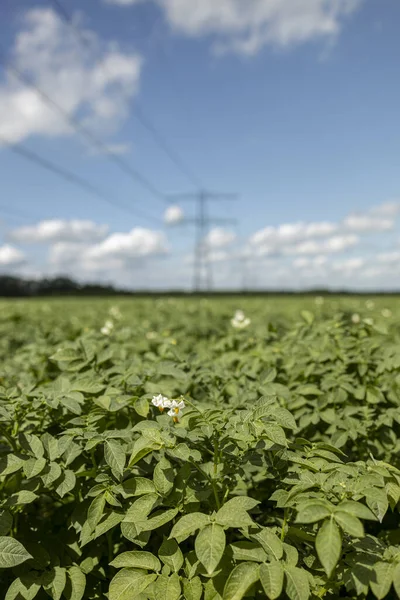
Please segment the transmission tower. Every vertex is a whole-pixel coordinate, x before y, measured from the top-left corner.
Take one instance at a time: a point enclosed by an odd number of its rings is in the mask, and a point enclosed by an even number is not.
[[[176,201],[194,201],[196,204],[196,216],[192,219],[185,219],[183,224],[195,224],[195,230],[194,268],[193,273],[193,287],[194,291],[211,290],[213,286],[212,266],[209,251],[209,244],[207,240],[207,235],[212,225],[235,224],[237,220],[217,217],[210,217],[208,211],[208,201],[231,200],[237,199],[237,195],[233,194],[216,193],[203,190],[198,191],[200,192],[189,194],[180,194],[169,196],[167,198]]]

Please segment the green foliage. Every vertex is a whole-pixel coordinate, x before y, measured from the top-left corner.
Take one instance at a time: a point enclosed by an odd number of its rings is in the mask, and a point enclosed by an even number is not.
[[[309,301],[245,299],[243,308],[252,322],[236,330],[230,322],[237,303],[233,300],[118,300],[118,311],[107,301],[94,300],[3,303],[0,319],[0,599],[13,600],[143,600],[340,599],[400,598],[400,313],[393,303],[389,329],[381,311],[388,301],[378,299],[373,313],[355,298],[326,300],[324,305]],[[151,403],[158,394],[185,404],[184,410],[171,415]],[[110,317],[115,326],[106,334],[100,330]]]

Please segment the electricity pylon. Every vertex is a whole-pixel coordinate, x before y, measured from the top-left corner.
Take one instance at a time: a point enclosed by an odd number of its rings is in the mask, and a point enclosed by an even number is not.
[[[183,224],[189,223],[194,224],[196,229],[195,242],[193,282],[193,287],[194,291],[211,290],[213,286],[212,268],[209,244],[207,240],[207,235],[211,225],[235,224],[237,220],[233,219],[214,217],[210,217],[208,213],[208,202],[214,200],[234,200],[238,196],[234,194],[217,193],[201,190],[199,192],[190,194],[178,194],[167,197],[175,201],[192,201],[196,202],[196,216],[192,219],[184,219]]]

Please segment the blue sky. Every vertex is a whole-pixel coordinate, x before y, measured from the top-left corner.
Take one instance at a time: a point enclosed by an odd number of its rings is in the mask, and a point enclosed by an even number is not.
[[[196,191],[192,181],[170,160],[138,118],[137,106],[206,189],[240,193],[238,201],[213,203],[209,210],[215,215],[237,218],[237,227],[211,230],[208,241],[217,286],[240,287],[243,278],[240,270],[246,265],[249,284],[264,287],[310,287],[316,285],[377,289],[393,287],[400,258],[399,204],[400,86],[398,75],[400,4],[394,0],[219,0],[100,0],[63,0],[62,4],[74,18],[75,30],[68,27],[59,17],[50,0],[35,3],[19,0],[0,7],[0,32],[9,61],[156,187],[162,197],[155,197],[103,155],[97,153],[29,88],[23,86],[3,69],[0,73],[0,137],[24,147],[91,182],[104,194],[152,216],[148,221],[108,204],[14,154],[6,145],[0,148],[1,187],[0,271],[31,275],[70,273],[82,279],[113,281],[119,285],[149,287],[190,286],[192,268],[193,228],[183,222],[173,227],[163,223],[166,203],[161,194]],[[193,204],[182,203],[185,218],[193,217]],[[84,47],[79,35],[91,40]]]

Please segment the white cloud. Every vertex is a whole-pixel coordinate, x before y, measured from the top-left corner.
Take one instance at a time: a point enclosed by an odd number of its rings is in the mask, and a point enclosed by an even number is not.
[[[392,218],[386,218],[371,214],[351,214],[343,220],[343,225],[347,230],[363,233],[388,231],[394,228],[394,222]]]
[[[72,220],[68,221],[62,220],[44,220],[34,225],[24,226],[14,230],[10,234],[10,238],[17,241],[30,244],[40,243],[63,242],[93,242],[103,239],[108,233],[108,225],[100,225],[88,220]]]
[[[4,245],[0,247],[0,267],[14,267],[22,264],[25,262],[26,258],[23,252],[16,248],[10,245]]]
[[[276,227],[269,226],[253,234],[250,239],[250,244],[257,246],[262,246],[281,247],[293,243],[314,238],[323,237],[335,233],[338,228],[336,224],[328,222],[312,222],[310,223],[298,222],[292,223],[282,224]]]
[[[365,259],[361,257],[354,257],[346,259],[339,261],[332,263],[332,269],[340,272],[346,275],[351,275],[355,271],[359,272],[362,270],[366,263]]]
[[[254,55],[264,46],[269,45],[284,47],[320,39],[333,39],[339,34],[344,20],[350,16],[361,4],[363,0],[185,0],[154,0],[164,11],[168,22],[173,30],[191,37],[206,35],[217,36],[213,47],[220,52],[231,51],[247,55]],[[138,0],[106,0],[107,2],[122,5],[135,5]]]
[[[398,251],[391,251],[393,252],[379,253],[377,257],[378,262],[383,263],[391,264],[392,263],[400,263],[400,252]]]
[[[125,260],[136,258],[167,254],[168,249],[166,239],[164,233],[143,228],[134,228],[128,233],[114,233],[98,244],[91,246],[84,254],[84,258],[93,261],[101,261],[108,258],[119,258]]]
[[[293,261],[293,266],[300,269],[307,268],[315,268],[324,267],[328,261],[327,256],[323,255],[319,255],[312,258],[305,257],[301,257],[297,258]]]
[[[52,273],[69,273],[73,276],[86,280],[100,277],[104,280],[121,282],[129,286],[132,269],[137,270],[145,267],[146,259],[164,256],[169,252],[164,233],[142,228],[135,228],[127,233],[113,233],[101,242],[92,244],[85,244],[73,242],[58,242],[50,247],[48,258],[48,263]]]
[[[91,50],[84,53],[72,30],[51,9],[35,8],[25,12],[22,29],[17,35],[9,57],[12,63],[69,114],[77,117],[88,126],[110,132],[116,130],[127,116],[131,100],[136,94],[141,71],[142,61],[138,54],[121,52],[115,43],[102,48],[96,35],[92,32],[85,32],[85,37],[91,40]],[[32,88],[22,85],[10,71],[0,87],[0,135],[12,142],[18,142],[32,135],[41,135],[49,137],[73,135],[73,130],[59,113],[49,107]]]
[[[184,218],[184,214],[182,209],[180,206],[176,205],[170,205],[166,210],[164,214],[164,222],[170,225],[176,224],[182,222]]]
[[[84,245],[78,242],[57,242],[50,247],[49,254],[49,261],[50,265],[59,265],[75,263],[82,256],[86,249],[90,247],[89,245]]]
[[[310,255],[319,254],[329,254],[341,252],[349,248],[353,247],[359,242],[359,238],[355,235],[337,235],[321,241],[312,240],[303,242],[292,247],[287,248],[285,251],[286,254]]]
[[[371,209],[371,214],[379,215],[385,217],[396,217],[400,212],[400,201],[396,200],[392,200],[386,202]]]
[[[215,249],[216,248],[222,248],[231,245],[236,239],[236,234],[233,232],[222,228],[216,227],[209,231],[205,239],[207,247]]]

